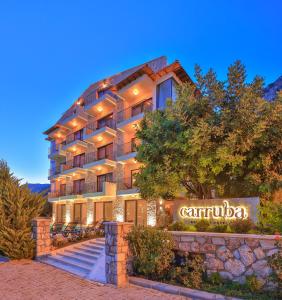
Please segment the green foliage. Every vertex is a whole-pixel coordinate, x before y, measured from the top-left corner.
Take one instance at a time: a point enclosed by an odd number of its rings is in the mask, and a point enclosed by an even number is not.
[[[195,226],[197,230],[197,231],[201,232],[205,232],[208,231],[208,230],[210,226],[210,222],[208,220],[202,219],[198,221],[197,222],[195,225]]]
[[[215,225],[210,225],[208,229],[208,231],[213,232],[217,232],[222,233],[227,232],[228,224],[213,224]]]
[[[274,281],[278,283],[278,287],[280,288],[282,294],[282,260],[281,243],[282,243],[280,240],[280,246],[278,240],[277,243],[280,247],[280,251],[279,251],[268,258],[269,265],[271,266],[274,272],[272,278]]]
[[[231,222],[230,223],[230,227],[232,231],[232,232],[237,233],[248,233],[253,227],[254,229],[254,223],[249,219],[237,219],[239,220],[235,220]]]
[[[257,292],[262,290],[264,284],[265,283],[260,280],[254,275],[249,275],[251,276],[246,276],[246,284],[250,291],[253,292]]]
[[[6,162],[2,160],[0,162],[0,250],[5,255],[13,259],[30,258],[33,256],[34,242],[31,237],[31,220],[40,215],[44,202],[44,198],[38,194],[32,194],[26,185],[21,185],[19,180],[12,174]]]
[[[282,92],[275,101],[269,102],[262,98],[263,82],[260,77],[255,77],[251,83],[246,83],[246,71],[244,65],[238,61],[229,67],[226,81],[218,80],[213,69],[203,75],[201,69],[197,66],[195,70],[196,85],[186,84],[178,88],[178,96],[176,102],[168,101],[167,109],[154,111],[146,114],[137,133],[138,138],[142,140],[142,144],[138,148],[137,158],[144,166],[136,178],[136,182],[144,198],[172,198],[184,193],[188,196],[192,195],[198,198],[210,198],[214,188],[219,196],[227,197],[256,196],[269,196],[281,186],[282,166],[281,151],[282,121]]]
[[[281,233],[282,233],[282,204],[280,203],[276,203],[272,201],[270,201],[262,200],[259,209],[259,227],[262,232],[265,232],[270,234]]]
[[[136,274],[140,274],[152,279],[162,279],[169,269],[174,257],[174,254],[172,250],[174,245],[172,237],[168,232],[162,231],[152,228],[134,227],[132,231],[128,234],[127,238],[129,245],[129,247],[133,257],[133,269]]]
[[[208,282],[209,282],[214,285],[219,285],[223,283],[223,280],[219,273],[220,272],[213,272],[208,278]]]
[[[197,288],[200,289],[203,281],[204,267],[204,263],[203,258],[199,255],[195,255],[193,256],[186,256],[183,262],[178,266],[174,266],[171,268],[169,276],[170,276],[170,280],[176,281],[178,283],[187,287]]]
[[[174,222],[172,224],[168,225],[168,230],[171,231],[192,231],[192,232],[196,231],[196,230],[195,226],[188,224],[187,224],[182,221],[178,221]]]

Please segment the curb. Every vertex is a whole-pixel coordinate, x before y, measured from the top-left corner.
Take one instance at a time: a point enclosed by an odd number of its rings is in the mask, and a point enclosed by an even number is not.
[[[183,296],[194,300],[210,300],[214,299],[219,300],[241,300],[238,298],[230,297],[203,291],[182,287],[172,285],[149,280],[137,277],[134,277],[130,276],[129,279],[129,283],[146,288],[149,288],[157,290],[166,293],[170,294]]]

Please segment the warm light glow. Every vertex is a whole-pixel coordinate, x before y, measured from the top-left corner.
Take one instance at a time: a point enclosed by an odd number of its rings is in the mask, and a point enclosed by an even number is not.
[[[223,201],[223,205],[218,205],[202,207],[200,206],[194,207],[190,207],[184,206],[180,208],[179,213],[180,217],[185,218],[190,218],[195,219],[204,218],[208,219],[211,218],[216,219],[220,218],[229,219],[244,219],[248,218],[248,216],[247,207],[243,206],[230,206],[228,201]]]
[[[102,88],[105,88],[107,85],[107,83],[105,82],[102,83]]]
[[[61,138],[61,134],[59,132],[57,135],[57,138]]]
[[[76,147],[73,147],[72,150],[74,152],[76,152],[77,148],[76,150]]]
[[[76,176],[76,173],[73,173],[73,176]]]
[[[101,167],[97,167],[97,169],[99,172],[102,168]]]
[[[98,112],[102,112],[103,110],[104,109],[100,106],[98,107],[97,108]]]
[[[74,121],[70,124],[74,127],[78,126],[77,125],[77,122],[75,121]]]
[[[116,217],[116,221],[121,222],[125,221],[124,220],[123,214],[117,214]]]
[[[103,137],[102,136],[98,136],[97,139],[98,141],[102,141],[103,139]]]
[[[136,87],[134,90],[133,88],[133,93],[135,96],[139,94],[139,91]]]
[[[148,224],[150,226],[155,226],[156,224],[156,217],[155,217],[151,215],[151,216],[148,217],[147,225]]]
[[[163,204],[163,200],[161,198],[159,201],[160,206],[161,205]]]

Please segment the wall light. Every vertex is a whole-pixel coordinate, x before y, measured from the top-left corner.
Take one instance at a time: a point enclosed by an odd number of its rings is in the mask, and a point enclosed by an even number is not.
[[[97,111],[100,112],[104,111],[103,110],[103,109],[100,105],[98,108],[97,106]]]
[[[97,139],[98,141],[102,141],[103,139],[103,137],[102,136],[98,136]]]
[[[133,93],[136,97],[139,93],[139,90],[136,88],[134,90],[133,88]]]

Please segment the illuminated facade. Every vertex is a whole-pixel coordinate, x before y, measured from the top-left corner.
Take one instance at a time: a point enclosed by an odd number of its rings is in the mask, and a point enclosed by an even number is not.
[[[178,61],[167,65],[165,56],[154,60],[132,68],[92,84],[61,117],[55,125],[48,129],[45,133],[50,144],[49,158],[50,162],[49,179],[51,183],[51,191],[47,200],[53,204],[53,222],[78,222],[85,225],[94,223],[100,220],[112,220],[132,222],[136,224],[153,226],[156,222],[157,203],[148,202],[141,198],[134,183],[134,174],[138,173],[140,165],[135,159],[136,153],[136,146],[139,142],[135,136],[136,130],[146,111],[163,108],[167,98],[175,99],[175,85],[191,80]]]

